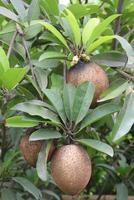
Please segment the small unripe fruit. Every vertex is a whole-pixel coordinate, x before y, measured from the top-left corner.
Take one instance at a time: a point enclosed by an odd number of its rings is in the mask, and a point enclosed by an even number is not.
[[[92,104],[94,105],[99,98],[100,94],[108,87],[109,83],[108,77],[107,76],[104,70],[98,65],[94,63],[89,61],[90,62],[85,62],[79,61],[78,63],[68,70],[67,75],[67,82],[72,84],[76,86],[77,86],[82,83],[86,81],[91,81],[95,86],[95,91],[94,98]]]
[[[91,162],[89,157],[87,153],[81,146],[73,144],[69,145],[67,145],[63,146],[55,152],[52,158],[51,164],[51,168],[52,176],[58,187],[65,193],[71,195],[75,195],[79,193],[85,188],[89,181],[91,176]]]
[[[24,158],[29,165],[33,167],[36,167],[36,163],[38,158],[38,155],[41,149],[43,142],[44,141],[39,140],[41,141],[29,141],[29,135],[25,135],[21,138],[20,145],[20,149],[22,153]],[[48,160],[49,162],[51,158],[53,153],[54,153],[55,149],[55,146],[52,142],[48,156]]]

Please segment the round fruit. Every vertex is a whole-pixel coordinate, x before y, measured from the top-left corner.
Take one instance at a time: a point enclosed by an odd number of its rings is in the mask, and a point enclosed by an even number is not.
[[[70,195],[74,195],[79,193],[85,188],[89,181],[91,176],[91,162],[89,157],[87,153],[81,146],[73,144],[69,145],[67,145],[63,146],[55,152],[51,161],[51,169],[52,175],[58,187],[65,193]]]
[[[30,166],[31,166],[35,167],[36,165],[37,160],[39,152],[40,152],[43,142],[44,141],[29,141],[29,135],[25,135],[21,138],[20,145],[20,149],[22,153],[24,158]],[[52,143],[48,156],[48,160],[49,162],[51,158],[53,153],[55,150],[55,145]]]
[[[93,102],[92,104],[95,104],[97,100],[98,100],[101,93],[108,87],[109,83],[108,77],[107,76],[105,72],[101,67],[94,63],[90,61],[86,62],[79,61],[78,63],[71,68],[70,69],[67,73],[67,82],[70,83],[75,84],[73,85],[77,86],[82,83],[86,81],[91,81],[95,86],[95,92]]]

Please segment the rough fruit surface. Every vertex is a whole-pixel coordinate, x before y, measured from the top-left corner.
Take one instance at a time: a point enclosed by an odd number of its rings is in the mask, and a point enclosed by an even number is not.
[[[29,139],[29,135],[25,135],[21,138],[20,145],[20,149],[22,153],[24,158],[30,166],[31,166],[35,167],[36,165],[37,160],[38,156],[39,153],[43,142],[41,141],[34,141],[30,142]]]
[[[67,81],[68,83],[72,83],[73,85],[77,86],[82,83],[86,81],[91,81],[95,86],[95,93],[93,101],[93,105],[99,98],[100,94],[108,87],[109,83],[108,78],[105,72],[101,67],[96,64],[92,62],[86,62],[88,63],[80,62],[79,63],[74,66],[75,67],[70,68],[70,69],[67,74]]]
[[[54,179],[57,185],[63,192],[67,194],[74,195],[80,192],[85,188],[89,181],[91,176],[91,162],[89,157],[87,153],[81,146],[73,144],[69,145],[66,145],[57,150],[54,154],[51,163],[51,172]]]

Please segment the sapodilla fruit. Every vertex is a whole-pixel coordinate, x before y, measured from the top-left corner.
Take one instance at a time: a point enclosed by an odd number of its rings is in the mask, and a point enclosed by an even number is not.
[[[80,61],[79,62],[68,70],[67,75],[67,82],[72,84],[76,86],[77,86],[82,83],[86,81],[91,81],[95,86],[95,91],[94,98],[92,104],[93,106],[99,98],[100,94],[108,87],[109,83],[108,77],[107,76],[104,70],[98,65],[97,64],[90,61],[86,62]]]
[[[37,166],[36,165],[37,160],[39,152],[40,152],[43,142],[44,141],[39,140],[41,141],[29,141],[29,135],[25,135],[21,138],[20,145],[20,149],[22,153],[24,158],[29,165],[33,167]],[[48,160],[49,162],[51,158],[53,153],[55,150],[55,145],[52,143],[48,156]]]
[[[67,145],[63,146],[57,150],[55,152],[52,158],[51,163],[51,170],[52,176],[55,182],[60,189],[65,193],[71,195],[75,195],[79,193],[85,188],[89,181],[91,176],[91,162],[89,157],[87,153],[81,146],[73,144],[69,144],[71,145]]]

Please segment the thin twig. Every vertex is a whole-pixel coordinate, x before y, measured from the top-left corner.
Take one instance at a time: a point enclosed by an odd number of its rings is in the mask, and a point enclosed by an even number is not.
[[[116,19],[114,29],[114,34],[119,34],[120,32],[121,18],[121,16],[120,16]],[[117,14],[121,14],[122,12],[124,0],[120,0],[118,1]],[[117,46],[117,41],[118,40],[114,39],[112,45],[112,49],[115,50]]]
[[[64,83],[68,82],[67,81],[67,70],[66,61],[64,61],[63,76],[64,78]]]
[[[129,80],[134,82],[134,77],[127,73],[121,70],[117,69],[116,70],[117,72],[121,74],[121,75]]]
[[[5,125],[3,125],[2,132],[2,142],[1,151],[2,149],[1,158],[3,161],[4,157],[6,149],[6,129]]]
[[[18,33],[17,29],[16,29],[11,40],[7,54],[8,59],[9,58],[12,52],[12,51],[16,37],[17,37],[17,33]]]

